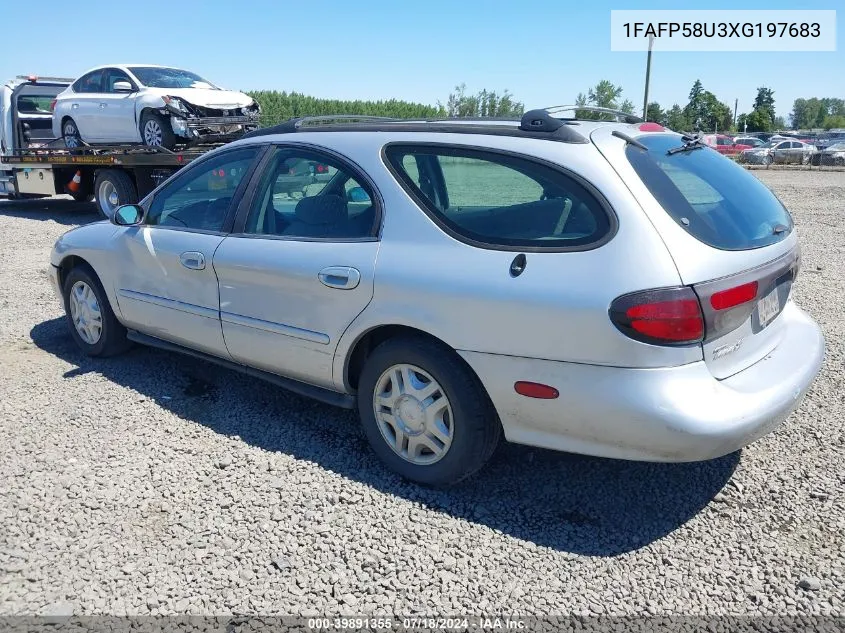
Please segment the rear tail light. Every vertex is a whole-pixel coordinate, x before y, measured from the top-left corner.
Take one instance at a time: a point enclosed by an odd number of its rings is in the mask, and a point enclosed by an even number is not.
[[[55,109],[57,103],[57,99],[53,99],[50,103],[50,111],[54,113]]]
[[[642,342],[659,345],[686,345],[700,343],[704,338],[705,330],[704,319],[697,295],[690,287],[679,287],[641,291],[624,295],[613,301],[609,311],[610,319],[618,329],[631,338]]]

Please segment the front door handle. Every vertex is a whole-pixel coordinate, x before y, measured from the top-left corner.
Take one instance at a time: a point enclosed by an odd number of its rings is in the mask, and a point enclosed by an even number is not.
[[[341,289],[354,289],[360,282],[361,276],[359,271],[355,268],[344,266],[332,266],[322,269],[318,275],[319,280],[327,287]]]
[[[107,104],[105,103],[100,103],[99,106],[102,110],[103,109],[107,107]]]
[[[205,268],[205,256],[200,252],[192,251],[188,251],[180,254],[180,261],[183,266],[189,269],[196,270],[201,270]]]
[[[79,104],[77,103],[72,103],[71,105],[72,109],[76,109],[79,108]]]

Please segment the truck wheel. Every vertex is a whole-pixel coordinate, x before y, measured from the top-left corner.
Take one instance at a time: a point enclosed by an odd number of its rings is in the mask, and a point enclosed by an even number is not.
[[[151,147],[163,147],[170,150],[176,146],[176,137],[171,127],[170,122],[160,115],[153,112],[146,112],[142,117],[140,127],[142,141],[144,145]]]
[[[491,457],[500,438],[501,426],[492,403],[479,380],[452,350],[415,337],[398,337],[386,341],[377,347],[366,360],[358,387],[358,409],[365,434],[374,451],[388,467],[403,477],[428,486],[449,486],[457,483],[478,471]]]
[[[132,178],[125,171],[113,169],[106,169],[97,172],[94,189],[98,209],[105,219],[111,219],[118,207],[127,204],[133,204],[138,202],[138,194]]]
[[[72,118],[67,118],[62,124],[62,136],[66,148],[73,149],[81,147],[82,143],[81,136],[75,123]]]

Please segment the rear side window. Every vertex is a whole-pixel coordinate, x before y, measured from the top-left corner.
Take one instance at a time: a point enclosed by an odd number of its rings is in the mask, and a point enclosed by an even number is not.
[[[587,185],[555,168],[519,156],[460,147],[427,145],[423,146],[391,145],[384,150],[389,164],[401,183],[436,223],[450,235],[478,246],[517,250],[523,249],[582,250],[595,247],[609,238],[615,225],[609,212]]]
[[[745,250],[767,246],[783,239],[791,232],[793,224],[789,213],[771,191],[747,170],[712,150],[702,147],[669,154],[668,150],[681,146],[679,135],[643,135],[637,139],[647,150],[628,144],[626,151],[627,157],[640,178],[664,209],[680,226],[697,239],[713,247],[725,250]]]

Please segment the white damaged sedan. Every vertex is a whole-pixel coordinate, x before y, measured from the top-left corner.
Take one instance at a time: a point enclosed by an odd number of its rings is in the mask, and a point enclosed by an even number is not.
[[[75,148],[83,143],[137,143],[168,148],[181,144],[209,141],[225,142],[257,127],[260,107],[252,98],[241,92],[222,89],[193,72],[175,68],[150,65],[113,65],[91,69],[56,97],[53,107],[53,132],[55,137],[62,137],[67,148]]]

